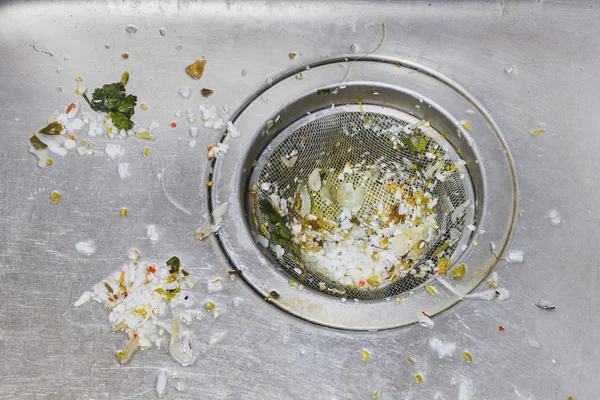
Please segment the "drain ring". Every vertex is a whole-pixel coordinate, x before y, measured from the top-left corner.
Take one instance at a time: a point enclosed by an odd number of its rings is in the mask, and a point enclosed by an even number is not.
[[[465,251],[455,257],[454,263],[467,263],[467,275],[461,280],[452,283],[460,293],[469,293],[477,287],[498,260],[490,251],[489,242],[495,243],[498,254],[504,251],[511,237],[517,208],[517,182],[510,153],[498,129],[487,112],[461,88],[446,78],[424,68],[397,60],[363,59],[354,62],[344,84],[345,88],[336,94],[318,95],[316,90],[336,87],[343,72],[338,60],[325,62],[304,72],[305,80],[296,80],[293,75],[283,78],[247,104],[239,113],[235,122],[242,134],[240,138],[224,140],[230,146],[229,153],[216,161],[209,204],[211,208],[224,201],[230,202],[229,220],[222,228],[217,239],[228,261],[235,267],[242,270],[245,281],[263,297],[274,290],[280,295],[272,302],[287,312],[314,323],[342,329],[363,330],[386,329],[415,323],[422,311],[433,316],[458,303],[459,299],[440,287],[434,298],[421,288],[404,297],[403,301],[346,301],[290,286],[287,278],[261,250],[254,241],[245,211],[248,183],[247,177],[254,161],[279,132],[309,113],[334,105],[338,107],[354,103],[358,96],[371,107],[385,109],[398,109],[427,120],[439,131],[443,132],[454,148],[460,149],[472,179],[476,200],[474,214],[478,225]],[[469,132],[461,124],[462,120],[468,121],[471,128]],[[399,61],[403,68],[395,66]]]

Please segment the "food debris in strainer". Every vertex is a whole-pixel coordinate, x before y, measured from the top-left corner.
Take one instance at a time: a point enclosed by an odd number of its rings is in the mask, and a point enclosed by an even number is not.
[[[351,137],[366,131],[382,137],[386,146],[396,152],[397,160],[384,157],[356,160],[351,144],[343,136],[328,149],[348,156],[341,165],[313,166],[302,158],[311,158],[315,152],[306,153],[302,148],[310,145],[310,137],[301,134],[299,141],[294,141],[296,147],[281,145],[286,151],[274,152],[267,163],[268,173],[264,168],[256,185],[249,190],[254,194],[260,220],[254,215],[253,220],[258,230],[257,241],[281,261],[293,260],[297,263],[293,270],[303,279],[309,271],[324,280],[314,285],[320,290],[330,292],[344,288],[354,290],[379,289],[409,275],[417,279],[423,279],[437,272],[444,274],[451,268],[450,257],[461,234],[460,225],[471,200],[463,198],[453,206],[448,196],[460,191],[455,182],[463,177],[466,170],[461,162],[459,167],[433,139],[438,135],[425,120],[406,126],[395,125],[383,127],[377,124],[378,115],[361,111],[362,126],[342,125],[342,134]],[[281,176],[270,179],[272,175],[291,174],[301,167],[302,175],[297,175],[284,187]],[[464,275],[464,266],[453,274],[458,278]],[[428,285],[427,289],[432,296],[438,293]],[[340,289],[333,288],[325,282],[334,282]],[[450,190],[449,183],[452,179],[454,187]]]

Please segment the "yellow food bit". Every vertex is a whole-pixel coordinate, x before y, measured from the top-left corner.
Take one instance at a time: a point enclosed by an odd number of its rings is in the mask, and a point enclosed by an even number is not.
[[[449,247],[451,242],[447,241],[445,243],[440,246],[432,253],[431,258],[434,258]]]
[[[524,216],[525,215],[525,211],[523,210],[521,210],[519,214],[520,216]]]
[[[432,287],[428,284],[426,284],[425,287],[428,293],[432,296],[437,296],[437,291]]]
[[[83,80],[84,79],[80,76],[77,76],[75,80],[78,82],[82,82]]]
[[[414,360],[410,357],[406,357],[406,360],[407,362],[412,364],[413,362],[414,364]]]
[[[401,296],[397,296],[396,301],[398,303],[402,302],[403,298]]]
[[[460,279],[464,277],[465,275],[466,270],[466,266],[465,264],[461,264],[457,266],[450,272],[451,279]]]
[[[86,139],[82,139],[81,142],[82,146],[83,145],[87,144],[87,140]]]
[[[568,396],[567,400],[573,400],[573,397],[572,396]]]
[[[420,374],[416,374],[418,375],[414,375],[416,376],[414,377],[416,382],[420,384],[421,383],[423,382],[423,379],[421,375]]]
[[[438,267],[438,273],[441,275],[445,276],[448,268],[450,267],[450,259],[446,257],[439,259],[437,263]]]
[[[363,351],[361,355],[362,360],[366,361],[367,360],[369,359],[370,355],[370,353],[368,351],[364,350]]]
[[[120,213],[121,217],[125,217],[126,216],[128,211],[127,210],[126,208],[122,208],[120,211]]]
[[[468,363],[472,363],[472,356],[466,351],[465,351],[462,353],[465,358],[466,359]]]
[[[155,140],[154,136],[152,135],[147,131],[140,131],[135,134],[138,138],[149,141],[154,142]]]
[[[188,283],[188,287],[193,288],[195,287],[195,282],[193,281],[189,281]]]
[[[377,398],[379,396],[379,392],[377,391],[376,390],[373,394],[373,398]]]
[[[303,136],[300,136],[300,139],[304,141],[308,141],[309,139],[309,137],[305,135],[301,135]]]
[[[290,286],[291,287],[295,287],[296,285],[296,284],[295,280],[291,279],[289,279],[288,282]]]
[[[470,131],[471,129],[471,127],[469,123],[467,122],[466,121],[463,125],[466,130]]]
[[[108,49],[110,49],[111,46],[109,44],[105,44],[105,48]]]
[[[400,62],[396,62],[395,64],[399,69],[401,67],[401,63]]]
[[[206,184],[207,187],[209,187],[213,186],[213,181],[208,181]]]
[[[60,86],[56,88],[56,91],[60,93],[61,91],[62,93],[62,89]]]
[[[546,130],[544,129],[539,129],[535,130],[532,130],[529,132],[533,135],[540,135],[546,132]]]
[[[145,111],[149,110],[148,109],[148,107],[146,103],[141,103],[141,108]]]
[[[123,59],[127,59],[129,58],[129,54],[127,53],[123,53],[122,56]]]
[[[143,151],[143,155],[144,157],[148,157],[149,152],[149,148],[147,147],[145,147]]]
[[[205,307],[207,311],[212,311],[215,307],[215,305],[211,302],[210,301],[206,303]]]
[[[389,184],[386,188],[386,192],[390,192],[394,191],[395,192],[397,188],[397,184],[393,183]]]
[[[203,60],[198,60],[193,63],[189,65],[185,68],[186,73],[192,78],[197,80],[201,78],[205,67],[206,61],[205,59],[201,59]]]
[[[290,59],[294,60],[296,58],[297,54],[298,53],[292,52],[290,52],[289,55]]]
[[[472,244],[475,246],[479,245],[478,244],[478,239],[477,241],[476,239],[472,241]]]
[[[54,191],[51,194],[51,201],[53,204],[57,204],[59,202],[60,198],[60,194],[58,192]]]
[[[389,244],[389,240],[386,238],[383,239],[379,241],[381,242],[379,243],[381,247],[387,246]]]
[[[53,160],[49,158],[47,158],[46,161],[47,166],[51,166],[53,164]]]
[[[128,83],[129,77],[129,73],[128,71],[124,71],[121,76],[121,82],[124,86],[125,85]]]
[[[137,314],[145,318],[147,315],[147,310],[143,308],[142,308],[132,311]]]

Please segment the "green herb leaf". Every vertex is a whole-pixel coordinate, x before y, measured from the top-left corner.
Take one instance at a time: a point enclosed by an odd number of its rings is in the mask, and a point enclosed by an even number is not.
[[[121,82],[106,84],[101,88],[94,89],[91,102],[85,93],[82,95],[88,104],[94,111],[101,112],[110,113],[112,121],[115,127],[127,130],[132,129],[134,125],[130,118],[134,115],[134,107],[136,106],[137,98],[135,95],[127,95],[125,92],[125,85]]]
[[[61,134],[64,129],[62,125],[58,121],[57,123],[56,121],[49,124],[45,127],[40,130],[39,133],[49,135],[57,135]]]
[[[321,88],[323,89],[318,89],[316,93],[318,95],[328,94],[331,93],[332,89],[326,88]]]
[[[260,203],[260,208],[262,212],[267,218],[270,224],[271,223],[275,224],[277,223],[282,222],[282,218],[276,210],[270,200],[266,199],[261,199],[259,205]]]
[[[37,136],[33,135],[30,139],[30,143],[32,147],[36,150],[43,150],[47,148],[48,146],[40,140]]]
[[[406,147],[410,152],[417,153],[423,152],[427,147],[428,143],[427,139],[419,135],[411,134],[413,135],[408,135],[401,138],[402,141]]]
[[[176,258],[175,256],[171,258],[166,262],[166,265],[170,267],[170,274],[176,273],[179,271],[180,267],[180,261],[177,256]]]

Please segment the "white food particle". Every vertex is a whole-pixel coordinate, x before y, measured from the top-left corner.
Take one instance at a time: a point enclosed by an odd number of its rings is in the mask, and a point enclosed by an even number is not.
[[[86,240],[88,241],[81,241],[76,244],[76,250],[81,253],[86,255],[90,255],[94,254],[96,250],[94,242],[90,240]]]
[[[514,250],[509,252],[507,258],[509,262],[516,263],[522,263],[524,260],[524,252],[521,250]]]
[[[456,349],[456,346],[452,343],[444,343],[437,339],[433,338],[429,340],[429,344],[432,349],[437,352],[439,358],[444,358],[452,355]]]
[[[357,52],[359,48],[358,44],[352,44],[350,47],[351,51],[354,53],[356,53]]]
[[[119,163],[118,168],[118,172],[121,179],[124,179],[130,176],[131,176],[131,167],[129,163]]]
[[[156,121],[152,121],[149,125],[147,129],[148,131],[152,132],[157,130],[160,126],[158,122]]]
[[[278,258],[282,258],[285,252],[285,251],[282,246],[281,247],[278,243],[276,246],[275,244],[274,251],[275,253]]]
[[[547,217],[551,219],[551,222],[553,226],[557,226],[561,224],[561,218],[558,210],[554,210],[550,210]]]
[[[130,24],[126,26],[126,30],[128,33],[135,34],[138,30],[137,26],[133,25],[134,24]]]
[[[420,316],[419,314],[418,320],[419,324],[424,327],[431,328],[434,326],[434,322],[429,317],[422,314]]]
[[[230,135],[234,138],[236,138],[240,136],[241,134],[231,121],[228,121],[227,124],[227,130]]]
[[[195,147],[197,143],[196,144],[196,140],[193,139],[189,141],[188,145],[190,148],[194,148]]]
[[[195,127],[190,127],[190,135],[192,138],[196,138],[198,134],[198,127],[197,127],[193,126]]]
[[[468,386],[466,382],[462,380],[459,384],[459,391],[458,400],[471,400],[471,394]]]
[[[66,139],[63,145],[67,150],[71,150],[77,147],[77,142],[71,139]]]
[[[128,253],[128,256],[129,260],[134,261],[139,259],[140,258],[140,254],[139,253],[135,248]]]
[[[186,100],[190,98],[192,94],[192,91],[190,87],[180,87],[178,91],[179,95],[184,99],[186,99]]]
[[[150,349],[152,346],[152,342],[147,338],[140,338],[138,346],[139,344],[140,349],[145,350]]]
[[[159,32],[161,36],[166,36],[166,32],[167,33],[165,28],[161,28],[160,27]]]
[[[515,65],[511,65],[507,67],[506,67],[504,71],[506,75],[517,75],[517,68]]]
[[[225,125],[224,121],[221,119],[217,119],[219,120],[215,121],[212,128],[215,130],[217,130],[221,128]]]
[[[157,232],[156,233],[156,229],[155,225],[148,225],[147,230],[147,235],[152,242],[156,242],[159,240],[159,236]]]
[[[157,380],[156,389],[157,395],[160,397],[165,393],[166,389],[167,380],[167,376],[165,372],[161,371],[158,376]]]
[[[272,77],[271,79],[269,76],[266,80],[266,82],[268,85],[272,85],[273,83]]]
[[[79,307],[84,305],[88,303],[91,299],[92,297],[92,293],[88,292],[84,292],[81,296],[74,304],[75,307]]]
[[[215,279],[208,282],[208,291],[212,293],[222,291],[224,287],[222,280],[219,278]]]
[[[468,226],[467,224],[467,229],[471,231],[475,231],[475,226],[473,224],[469,224]]]
[[[125,155],[125,151],[121,146],[117,144],[109,143],[108,145],[107,143],[105,150],[105,154],[112,160],[116,159],[117,157],[121,157]]]

